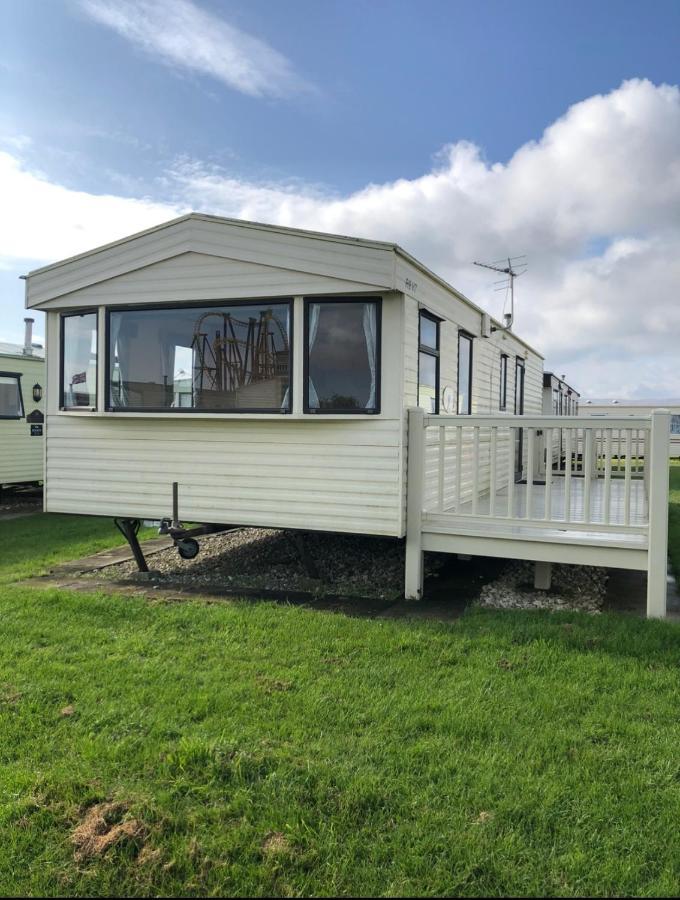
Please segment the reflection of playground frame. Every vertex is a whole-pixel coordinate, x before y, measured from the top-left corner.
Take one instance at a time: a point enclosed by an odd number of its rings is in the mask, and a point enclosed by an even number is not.
[[[203,390],[234,391],[253,382],[268,380],[278,375],[286,375],[288,371],[288,337],[285,330],[270,308],[260,312],[258,317],[251,316],[247,321],[238,319],[223,311],[211,311],[203,313],[196,321],[192,343],[192,350],[194,354],[193,373],[193,390],[199,392]],[[212,341],[207,330],[203,330],[204,322],[212,317],[221,319],[221,327],[216,327]],[[282,343],[281,350],[276,349],[277,331]],[[238,336],[239,327],[245,328],[245,339]]]

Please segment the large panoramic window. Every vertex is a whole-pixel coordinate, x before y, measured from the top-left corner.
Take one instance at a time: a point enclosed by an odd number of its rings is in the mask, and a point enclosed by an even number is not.
[[[164,307],[110,311],[108,327],[109,356],[108,371],[108,408],[144,411],[289,412],[291,400],[290,383],[290,301],[271,302],[240,301],[208,306]]]
[[[0,419],[18,419],[22,418],[24,414],[20,382],[20,375],[16,373],[0,372]]]
[[[95,408],[97,404],[97,312],[62,315],[62,353],[61,408]]]
[[[439,321],[426,312],[421,310],[419,318],[419,347],[418,370],[418,405],[429,413],[439,414],[439,384],[440,362],[439,344],[440,338],[440,325]]]
[[[458,401],[457,410],[458,414],[470,414],[472,405],[472,376],[473,354],[472,346],[473,342],[472,337],[463,332],[459,332],[458,343]]]
[[[305,306],[305,411],[313,413],[378,413],[380,408],[380,301],[369,299],[361,300],[350,299],[337,301],[307,300]]]

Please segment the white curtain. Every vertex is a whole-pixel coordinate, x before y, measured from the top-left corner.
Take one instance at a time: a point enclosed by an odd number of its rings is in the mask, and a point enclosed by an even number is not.
[[[288,410],[290,394],[290,386],[287,386],[285,392],[280,408],[282,412],[287,412]],[[288,337],[290,334],[290,313],[289,308],[286,308],[285,332]],[[288,374],[289,380],[289,384],[292,377],[292,373],[290,370]]]
[[[307,359],[311,361],[311,354],[316,340],[318,329],[321,305],[317,303],[311,303],[309,306],[309,321]],[[310,408],[319,408],[319,400],[317,392],[312,380],[311,376],[308,376],[308,400]]]
[[[364,407],[371,410],[376,404],[377,376],[377,363],[376,304],[367,302],[364,306],[363,321],[363,327],[366,343],[369,366],[371,374],[371,386],[368,400]]]
[[[123,364],[127,357],[127,352],[120,344],[120,336],[122,321],[122,314],[114,314],[110,316],[110,362],[111,370],[109,374],[110,383],[115,366],[116,359],[118,363],[119,386],[118,399],[119,406],[128,406],[127,391],[125,383],[127,376],[127,365]],[[111,387],[111,396],[108,401],[115,406],[112,385]]]

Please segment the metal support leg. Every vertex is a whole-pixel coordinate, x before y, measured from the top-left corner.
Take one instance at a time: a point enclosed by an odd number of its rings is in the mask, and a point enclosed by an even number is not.
[[[141,524],[140,520],[136,519],[119,519],[115,518],[114,524],[127,540],[132,552],[140,572],[149,572],[148,567],[137,537]]]

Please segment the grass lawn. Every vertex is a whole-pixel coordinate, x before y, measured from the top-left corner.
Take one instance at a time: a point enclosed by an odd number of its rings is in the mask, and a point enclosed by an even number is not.
[[[0,895],[209,895],[677,895],[680,891],[680,706],[678,698],[680,626],[630,617],[472,611],[454,624],[354,619],[264,603],[148,602],[140,599],[21,589],[8,582],[25,573],[32,556],[0,560],[0,736]],[[70,544],[62,531],[25,519],[0,524],[1,539],[24,523],[37,555],[34,566],[95,550],[97,542],[115,543],[111,527],[70,519]],[[76,854],[71,836],[95,803],[118,803],[107,828],[120,819],[131,834],[101,855]]]
[[[67,515],[38,513],[29,516],[0,522],[0,539],[2,550],[0,561],[0,584],[43,574],[52,566],[64,561],[76,559],[125,543],[125,538],[117,531],[111,518],[85,517]],[[148,528],[140,531],[140,539],[157,536],[157,529]]]

